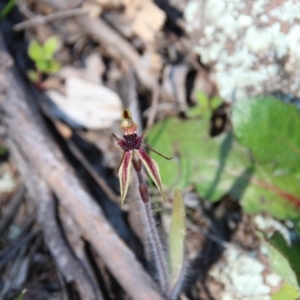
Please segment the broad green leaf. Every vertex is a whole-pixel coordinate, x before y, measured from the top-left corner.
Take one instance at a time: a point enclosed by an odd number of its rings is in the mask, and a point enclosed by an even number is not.
[[[174,157],[171,161],[167,161],[163,158],[155,154],[151,153],[152,157],[156,160],[159,166],[163,184],[171,189],[176,187],[183,189],[191,184],[195,185],[199,194],[211,201],[215,201],[228,192],[238,176],[244,172],[246,168],[251,166],[247,151],[234,143],[232,135],[230,134],[222,136],[212,139],[208,134],[208,121],[203,118],[188,120],[182,120],[178,118],[170,118],[156,124],[149,132],[148,137],[148,142],[153,148],[167,156]],[[224,172],[226,166],[229,166],[234,176]],[[238,147],[234,154],[231,150],[233,147]]]
[[[296,220],[300,218],[300,192],[299,188],[300,180],[291,174],[278,176],[273,174],[273,166],[269,164],[263,165],[256,165],[250,178],[247,186],[244,191],[241,198],[243,206],[246,212],[250,213],[267,212],[280,219],[284,219],[288,218]],[[238,199],[238,196],[233,189],[231,195]],[[244,181],[241,177],[239,180]]]
[[[284,284],[279,291],[278,291],[272,295],[272,300],[297,300],[300,296],[300,291],[294,287],[288,284]]]
[[[36,40],[32,40],[29,45],[28,50],[28,55],[32,60],[36,62],[42,59],[43,59],[43,48],[41,44]]]
[[[271,96],[261,96],[255,98],[240,100],[234,104],[232,114],[232,121],[234,129],[234,133],[240,143],[249,148],[252,152],[256,160],[262,163],[269,162],[273,163],[274,170],[278,174],[285,174],[290,172],[294,172],[300,175],[300,136],[299,132],[300,124],[300,117],[296,107],[290,104],[286,104]]]
[[[247,212],[252,213],[266,211],[281,219],[289,217],[295,219],[300,218],[300,180],[291,174],[281,175],[275,175],[271,164],[259,165],[253,163],[248,150],[240,145],[234,140],[233,135],[229,133],[213,138],[209,137],[209,122],[207,118],[184,120],[177,118],[170,118],[157,123],[148,133],[148,144],[158,151],[167,156],[174,157],[170,162],[155,154],[150,153],[158,163],[163,184],[170,190],[176,187],[183,189],[191,185],[195,186],[197,192],[204,198],[211,201],[216,201],[226,194],[231,195],[241,202]]]
[[[271,265],[275,272],[279,274],[284,280],[295,288],[297,288],[297,282],[296,277],[292,269],[289,264],[288,260],[274,247],[269,244],[268,244],[267,248],[269,253],[270,261]]]
[[[299,291],[299,282],[300,276],[299,278],[300,263],[299,265],[300,259],[300,251],[299,247],[294,245],[290,246],[288,245],[283,237],[279,232],[275,232],[275,233],[270,239],[264,234],[260,234],[265,242],[267,246],[269,254],[270,263],[275,272],[279,274],[283,279],[287,283]]]
[[[294,243],[296,244],[287,245],[286,241],[282,235],[277,231],[277,233],[276,231],[270,239],[269,237],[269,243],[271,243],[273,247],[274,247],[286,258],[290,265],[296,277],[297,283],[296,287],[298,287],[299,289],[300,283],[300,249],[299,244]]]
[[[171,279],[172,284],[176,284],[180,276],[184,266],[184,249],[185,227],[185,209],[182,197],[180,190],[176,189],[175,191],[173,205],[172,220],[170,232],[169,237],[169,264]]]
[[[55,53],[58,49],[60,41],[57,36],[53,36],[49,38],[48,38],[46,42],[45,42],[43,46],[44,54],[44,59],[52,60]]]

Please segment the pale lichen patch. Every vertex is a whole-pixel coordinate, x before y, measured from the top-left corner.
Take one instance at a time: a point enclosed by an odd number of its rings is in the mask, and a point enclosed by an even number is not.
[[[223,283],[223,289],[221,293],[221,299],[225,299],[262,300],[270,300],[271,289],[269,285],[264,282],[264,277],[265,267],[258,261],[240,253],[236,250],[231,248],[225,251],[223,261],[219,261],[209,272],[209,275],[219,282]]]
[[[193,28],[197,32],[198,40],[196,40],[194,49],[201,57],[202,62],[212,67],[212,76],[215,80],[221,96],[230,102],[234,91],[237,97],[243,97],[271,91],[278,89],[300,96],[300,53],[299,49],[300,39],[300,2],[295,0],[280,0],[275,2],[270,0],[257,0],[249,2],[237,0],[233,1],[225,0],[207,0],[203,7],[198,6],[197,11],[193,15],[197,20],[201,19],[202,27]],[[187,6],[188,15],[192,15],[191,11],[195,4],[191,0]],[[188,26],[194,24],[187,19]]]

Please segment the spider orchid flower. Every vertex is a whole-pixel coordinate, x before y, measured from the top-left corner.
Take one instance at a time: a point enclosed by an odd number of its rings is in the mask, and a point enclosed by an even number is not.
[[[118,138],[114,133],[113,136],[117,142],[124,152],[118,169],[118,173],[120,182],[121,204],[123,204],[127,193],[130,177],[131,166],[132,164],[138,176],[141,176],[142,165],[144,165],[148,172],[151,178],[157,187],[163,198],[165,200],[162,183],[159,172],[159,169],[157,164],[146,152],[142,145],[147,148],[167,159],[171,159],[164,156],[159,153],[155,150],[148,146],[143,144],[144,134],[140,135],[137,134],[137,124],[133,122],[131,115],[128,109],[124,109],[122,116],[122,120],[120,128],[124,133],[123,139]],[[144,202],[150,201],[146,196],[142,197]],[[143,189],[141,182],[140,184],[140,190]]]

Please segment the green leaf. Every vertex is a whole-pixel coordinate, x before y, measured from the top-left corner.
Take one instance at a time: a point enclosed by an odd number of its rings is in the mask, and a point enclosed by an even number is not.
[[[272,164],[260,165],[254,164],[248,150],[237,143],[231,133],[224,134],[215,138],[211,138],[208,133],[209,129],[209,118],[200,118],[189,120],[184,120],[177,118],[170,118],[157,123],[149,132],[147,138],[150,146],[167,156],[174,157],[170,162],[155,154],[150,154],[158,163],[163,184],[170,190],[176,187],[184,189],[191,185],[195,186],[196,190],[201,197],[211,201],[216,201],[226,194],[230,195],[241,202],[246,211],[252,213],[266,211],[281,219],[287,218],[300,219],[300,180],[291,174],[276,176],[273,172]]]
[[[196,94],[196,98],[197,102],[195,106],[189,109],[188,113],[187,111],[187,116],[190,117],[197,117],[201,115],[202,119],[203,118],[209,119],[213,110],[220,106],[222,102],[221,98],[216,96],[211,99],[209,99],[207,95],[202,91],[197,91]]]
[[[45,60],[38,60],[40,61],[36,61],[36,68],[40,71],[44,73],[49,73],[50,63],[49,61]]]
[[[29,45],[28,50],[28,55],[32,60],[36,62],[42,59],[43,59],[43,48],[41,44],[36,40],[32,40]]]
[[[211,114],[211,110],[209,100],[206,94],[202,91],[197,91],[196,94],[196,98],[197,102],[195,107],[190,108],[186,115],[189,117],[196,117],[201,115],[203,117],[209,118],[209,117]]]
[[[155,154],[150,153],[158,163],[163,183],[170,189],[176,187],[183,189],[192,184],[196,186],[196,188],[200,195],[212,201],[216,201],[225,194],[229,192],[237,179],[241,175],[252,165],[248,155],[248,151],[234,142],[232,134],[223,135],[215,138],[211,138],[208,133],[208,120],[203,118],[188,120],[184,120],[177,118],[169,118],[158,123],[148,132],[148,142],[153,148],[167,156],[174,157],[171,161],[167,161],[163,158]],[[237,187],[242,189],[241,184]]]
[[[242,203],[245,211],[249,213],[268,212],[280,219],[284,219],[288,218],[296,220],[300,218],[300,193],[299,188],[300,180],[295,177],[297,176],[290,174],[279,176],[274,175],[273,171],[273,166],[269,164],[263,165],[256,165],[246,188],[242,196]],[[236,196],[234,191],[230,194],[235,197]]]
[[[184,249],[185,227],[185,209],[182,197],[180,190],[176,189],[175,191],[174,198],[173,207],[171,228],[169,236],[169,264],[171,279],[172,284],[176,284],[179,279],[183,269],[184,265]]]
[[[279,291],[278,291],[272,295],[272,300],[284,300],[282,299],[291,300],[297,300],[300,295],[300,294],[299,290],[292,286],[288,284],[284,284]]]
[[[294,172],[300,175],[300,136],[299,132],[300,124],[300,118],[296,107],[290,104],[286,104],[271,96],[262,96],[254,98],[241,100],[235,102],[232,113],[232,121],[235,135],[240,142],[251,150],[255,158],[261,163],[272,162],[274,167],[275,174],[285,174],[290,172]]]
[[[36,61],[36,67],[39,71],[44,73],[47,74],[52,74],[60,70],[61,66],[57,61],[53,60],[38,60],[40,61]]]
[[[297,282],[295,274],[289,264],[288,260],[274,247],[269,244],[268,245],[268,250],[270,258],[270,262],[272,267],[276,273],[278,273],[284,280],[295,288],[297,288]]]
[[[15,5],[17,1],[18,0],[9,0],[1,11],[0,14],[0,19],[4,18],[5,17],[11,12]]]
[[[296,278],[296,284],[293,285],[292,282],[286,281],[288,283],[299,289],[300,283],[300,249],[298,244],[294,244],[288,245],[286,241],[282,235],[281,235],[278,231],[273,234],[271,238],[268,239],[268,242],[280,252],[280,254],[284,256],[288,262]]]
[[[300,259],[300,250],[298,246],[291,245],[291,246],[288,245],[283,237],[279,232],[275,232],[271,238],[268,238],[263,232],[258,232],[258,235],[263,239],[267,246],[269,254],[270,263],[275,272],[279,274],[286,283],[290,285],[294,288],[299,291],[299,271],[300,267],[299,263]]]
[[[49,38],[48,38],[46,42],[45,42],[43,46],[44,54],[44,58],[50,60],[52,60],[55,53],[58,49],[60,41],[57,36],[53,36]]]
[[[216,96],[212,98],[211,101],[210,106],[211,104],[211,109],[213,109],[213,110],[219,107],[222,103],[222,99],[220,97]]]
[[[49,60],[49,66],[48,73],[51,74],[55,73],[59,71],[61,67],[60,63],[55,60],[51,60],[50,62]]]

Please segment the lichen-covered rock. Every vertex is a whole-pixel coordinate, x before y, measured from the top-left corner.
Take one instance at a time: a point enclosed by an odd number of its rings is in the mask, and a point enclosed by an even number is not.
[[[190,33],[194,43],[194,51],[199,54],[203,63],[211,67],[211,75],[218,87],[220,94],[225,100],[230,101],[234,95],[239,98],[280,90],[286,93],[290,93],[300,97],[300,2],[296,0],[257,0],[253,1],[231,0],[209,0],[205,1],[195,0],[190,0],[185,10],[186,28]]]

